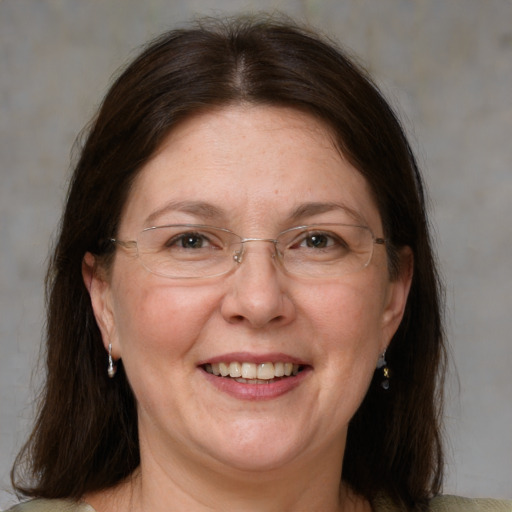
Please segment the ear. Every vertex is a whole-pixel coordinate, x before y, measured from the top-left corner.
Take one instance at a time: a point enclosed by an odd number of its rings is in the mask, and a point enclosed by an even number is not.
[[[112,305],[111,285],[106,272],[98,263],[95,256],[89,252],[85,254],[82,263],[82,274],[85,285],[89,293],[96,321],[101,333],[104,346],[108,352],[108,345],[112,343],[112,354],[115,359],[119,358],[115,354],[119,349],[117,341],[117,336]]]
[[[403,247],[399,252],[399,274],[388,283],[388,292],[382,320],[383,324],[383,340],[385,344],[381,348],[381,353],[385,350],[399,326],[403,317],[413,277],[414,256],[410,247]]]

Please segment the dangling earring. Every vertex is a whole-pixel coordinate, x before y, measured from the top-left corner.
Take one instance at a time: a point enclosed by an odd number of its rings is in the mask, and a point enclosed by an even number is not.
[[[112,378],[116,375],[117,367],[113,360],[111,353],[112,353],[112,347],[111,343],[109,343],[108,352],[108,367],[107,372],[109,377]]]
[[[388,365],[387,367],[387,362],[385,358],[386,351],[384,351],[380,356],[377,365],[377,369],[381,369],[382,368],[383,379],[380,384],[381,386],[384,390],[388,390],[390,385],[389,381],[390,373]]]

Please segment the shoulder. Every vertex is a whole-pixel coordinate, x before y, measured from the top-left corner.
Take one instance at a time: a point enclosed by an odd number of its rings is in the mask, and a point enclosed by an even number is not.
[[[489,499],[476,499],[466,498],[455,496],[445,495],[433,498],[428,505],[427,512],[512,512],[512,501]],[[373,504],[375,512],[400,512],[402,509],[394,504],[384,496],[380,496]]]
[[[7,512],[95,512],[93,508],[89,505],[66,500],[57,500],[35,499],[16,505],[8,510]]]
[[[473,499],[454,496],[440,496],[433,499],[430,504],[429,511],[434,512],[512,512],[512,501],[505,500],[485,499]]]

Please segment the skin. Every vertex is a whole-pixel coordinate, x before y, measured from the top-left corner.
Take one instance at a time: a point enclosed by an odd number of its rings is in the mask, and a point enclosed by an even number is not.
[[[402,250],[402,271],[398,280],[389,280],[385,246],[376,246],[370,264],[359,272],[330,280],[307,280],[286,275],[272,259],[272,243],[256,242],[247,245],[244,261],[233,272],[217,278],[198,281],[177,281],[150,274],[141,264],[133,250],[118,249],[112,269],[99,269],[90,253],[84,259],[83,272],[106,349],[111,342],[115,360],[121,357],[137,401],[142,465],[129,480],[112,489],[84,497],[97,510],[186,510],[303,511],[369,510],[369,504],[339,484],[348,423],[362,401],[371,380],[380,353],[384,351],[401,320],[411,280],[411,251]],[[366,181],[335,148],[328,129],[311,116],[288,108],[238,105],[203,113],[181,123],[138,175],[125,206],[117,238],[132,241],[144,227],[173,223],[196,223],[225,227],[246,237],[272,238],[287,227],[317,222],[364,222],[376,236],[382,236],[381,219]],[[278,352],[305,362],[310,370],[292,390],[267,400],[244,400],[217,389],[198,364],[235,351],[257,356]],[[353,213],[337,208],[289,219],[292,211],[311,202],[343,204]],[[206,203],[216,208],[212,218],[212,210],[166,207],[171,203],[185,200]]]

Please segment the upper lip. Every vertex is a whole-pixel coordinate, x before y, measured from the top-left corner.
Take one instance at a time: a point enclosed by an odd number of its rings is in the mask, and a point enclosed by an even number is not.
[[[234,352],[230,353],[227,353],[205,359],[197,363],[198,367],[206,364],[233,362],[241,362],[239,363],[247,362],[257,364],[272,362],[287,362],[299,365],[309,365],[306,361],[291,355],[283,353],[261,353],[261,354],[246,352]]]

